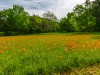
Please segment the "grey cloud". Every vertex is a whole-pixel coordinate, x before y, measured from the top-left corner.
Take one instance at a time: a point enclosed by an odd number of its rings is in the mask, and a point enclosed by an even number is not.
[[[5,5],[10,7],[11,6],[14,4],[20,5],[26,8],[31,9],[36,9],[34,10],[39,9],[45,10],[49,8],[50,8],[56,4],[54,3],[58,1],[56,0],[50,0],[52,1],[46,0],[1,0],[0,3],[1,6],[2,4],[4,8],[5,6]]]
[[[31,13],[30,14],[34,13],[35,14],[40,15],[49,10],[52,12],[53,12],[58,16],[56,17],[61,18],[65,16],[66,16],[67,13],[71,11],[72,11],[72,10],[76,4],[85,2],[85,0],[0,0],[0,10],[7,9],[7,8],[11,8],[14,4],[23,6],[27,12]]]

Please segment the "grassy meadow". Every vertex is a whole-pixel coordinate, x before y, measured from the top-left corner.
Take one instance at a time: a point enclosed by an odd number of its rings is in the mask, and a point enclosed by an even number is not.
[[[8,36],[0,37],[0,75],[61,75],[57,73],[59,73],[72,71],[76,68],[82,68],[94,65],[95,64],[100,64],[100,34],[95,34],[93,33],[87,34],[81,33],[83,34],[77,34],[71,33],[73,34],[61,33],[56,33],[54,34],[38,34],[30,35],[12,36]],[[89,73],[88,75],[90,75]],[[100,73],[98,74],[99,75]]]

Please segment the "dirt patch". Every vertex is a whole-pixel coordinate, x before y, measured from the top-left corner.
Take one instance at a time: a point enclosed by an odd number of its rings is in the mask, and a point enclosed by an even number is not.
[[[90,66],[86,68],[82,68],[74,69],[73,71],[69,72],[57,73],[53,74],[56,75],[100,75],[100,64],[98,65]]]

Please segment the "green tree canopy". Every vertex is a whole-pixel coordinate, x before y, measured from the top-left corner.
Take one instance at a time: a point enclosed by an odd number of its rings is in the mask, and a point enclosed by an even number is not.
[[[26,12],[25,12],[23,7],[16,5],[14,5],[12,9],[10,8],[6,10],[1,11],[3,12],[3,14],[2,19],[4,23],[3,22],[3,27],[5,34],[5,35],[9,35],[9,33],[12,34],[13,32],[22,33],[26,33],[28,29],[29,21],[29,14]]]

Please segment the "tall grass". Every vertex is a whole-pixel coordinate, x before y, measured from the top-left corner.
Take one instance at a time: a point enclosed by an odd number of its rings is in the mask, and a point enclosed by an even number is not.
[[[74,68],[81,67],[86,67],[90,65],[92,65],[98,63],[99,65],[100,61],[100,41],[95,37],[99,37],[97,35],[93,35],[89,34],[90,35],[85,34],[79,35],[66,35],[62,34],[48,35],[43,35],[43,34],[41,35],[21,36],[0,37],[0,74],[1,75],[53,75],[54,73],[66,71],[73,70]]]

